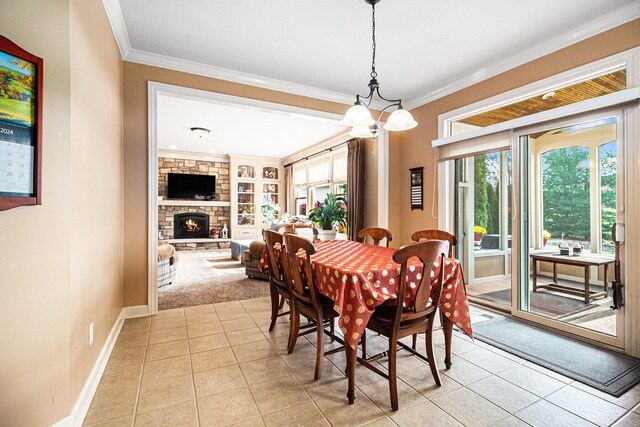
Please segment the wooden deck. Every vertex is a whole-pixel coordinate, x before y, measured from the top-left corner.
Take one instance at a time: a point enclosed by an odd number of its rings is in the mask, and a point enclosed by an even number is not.
[[[611,290],[608,297],[598,299],[586,304],[582,298],[554,292],[546,289],[541,289],[536,292],[530,292],[530,312],[550,318],[568,322],[580,326],[592,328],[591,324],[594,316],[602,318],[607,317],[606,326],[598,326],[594,329],[611,334],[615,329],[615,313],[611,310],[605,312],[602,308],[611,305]],[[495,281],[467,284],[467,290],[469,295],[474,297],[509,306],[511,305],[511,279],[501,279]],[[566,286],[576,287],[578,289],[583,289],[584,283],[559,279],[559,282]],[[604,290],[602,285],[590,285],[595,290]],[[540,282],[544,283],[552,279],[541,276]],[[596,324],[601,325],[603,321]]]

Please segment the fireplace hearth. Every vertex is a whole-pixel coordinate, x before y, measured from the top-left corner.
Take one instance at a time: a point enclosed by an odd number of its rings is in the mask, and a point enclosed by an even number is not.
[[[209,215],[200,213],[182,213],[174,215],[174,239],[206,238],[209,236]]]

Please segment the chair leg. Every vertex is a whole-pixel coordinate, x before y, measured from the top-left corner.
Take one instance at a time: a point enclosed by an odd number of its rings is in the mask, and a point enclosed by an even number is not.
[[[333,343],[335,340],[334,336],[335,334],[335,318],[331,318],[330,320],[330,324],[331,342]]]
[[[279,306],[279,310],[282,310],[284,306],[285,302],[285,298],[283,297],[281,297]]]
[[[416,350],[417,344],[417,334],[414,334],[412,337],[412,349],[415,350]]]
[[[315,367],[314,380],[319,380],[321,376],[321,372],[324,355],[324,328],[322,312],[317,312],[317,325],[316,329],[317,337],[316,360]]]
[[[362,352],[362,358],[365,359],[366,359],[366,329],[365,329],[362,334],[361,340]]]
[[[398,404],[397,383],[396,370],[397,362],[396,358],[397,352],[397,339],[391,338],[389,340],[389,356],[388,363],[389,373],[388,371],[389,379],[389,383],[391,406],[393,411],[397,411],[399,407]]]
[[[291,354],[293,351],[298,338],[300,323],[300,318],[295,301],[292,301],[290,307],[290,330],[289,337],[288,354]]]
[[[278,305],[279,295],[274,285],[270,284],[271,307],[272,309],[271,318],[271,322],[269,328],[270,333],[273,329],[277,320],[278,314]]]
[[[437,368],[437,364],[434,353],[432,336],[433,332],[432,325],[426,332],[426,344],[427,356],[431,372],[437,385],[441,387],[441,380],[439,372]]]

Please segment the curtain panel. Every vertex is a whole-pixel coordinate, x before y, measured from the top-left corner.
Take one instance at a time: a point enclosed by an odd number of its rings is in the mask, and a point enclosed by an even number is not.
[[[285,193],[284,202],[283,213],[290,213],[291,215],[295,215],[293,204],[293,196],[292,173],[292,166],[290,165],[285,167],[284,168],[284,187]]]
[[[365,178],[365,140],[359,138],[348,141],[347,170],[347,202],[348,222],[347,226],[348,236],[350,240],[357,240],[357,234],[364,226],[364,216],[365,196],[364,192]]]

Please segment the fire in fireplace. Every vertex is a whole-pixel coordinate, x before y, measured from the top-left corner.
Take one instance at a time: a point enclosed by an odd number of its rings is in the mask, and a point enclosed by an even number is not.
[[[200,238],[206,238],[209,234],[209,215],[200,213],[183,213],[174,215],[174,239]]]

